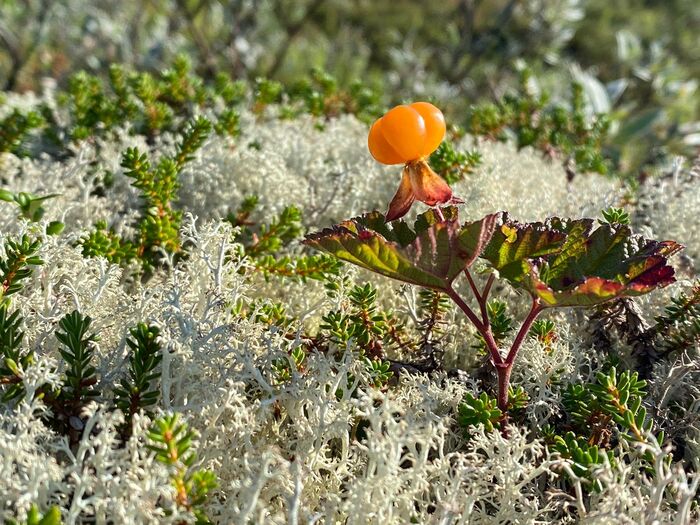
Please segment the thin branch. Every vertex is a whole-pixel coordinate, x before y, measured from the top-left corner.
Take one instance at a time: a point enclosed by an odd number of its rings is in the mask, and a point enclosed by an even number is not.
[[[474,325],[481,333],[484,329],[484,326],[470,307],[466,303],[457,293],[452,287],[446,289],[447,295],[456,303]]]
[[[464,270],[464,271],[470,286],[478,302],[481,303],[482,301],[482,296],[478,290],[477,286],[476,285],[468,268]]]
[[[525,337],[529,331],[534,321],[543,309],[539,299],[535,298],[534,297],[530,312],[524,321],[513,343],[505,361],[511,367],[515,359]]]
[[[484,301],[487,301],[490,293],[491,288],[495,280],[495,274],[491,273],[488,278],[487,282],[481,294]]]
[[[496,365],[502,364],[503,360],[490,328],[490,324],[488,322],[485,324],[481,322],[473,311],[451,286],[444,291],[454,301],[465,314],[485,340],[488,349],[489,349],[492,359]]]

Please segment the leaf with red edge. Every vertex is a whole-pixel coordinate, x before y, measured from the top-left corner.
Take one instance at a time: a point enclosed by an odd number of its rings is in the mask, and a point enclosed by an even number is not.
[[[434,289],[446,290],[460,273],[470,266],[488,243],[501,214],[492,214],[481,220],[459,226],[456,207],[441,208],[444,220],[432,209],[418,216],[412,229],[404,220],[386,224],[384,216],[377,211],[344,222],[329,229],[307,236],[304,243],[315,248],[332,254],[341,259],[394,279]]]
[[[682,249],[681,245],[673,241],[652,241],[633,234],[627,225],[603,223],[596,227],[592,219],[566,220],[553,218],[544,223],[521,224],[504,217],[482,257],[516,288],[523,288],[539,299],[544,307],[575,306],[590,306],[616,298],[641,295],[674,282],[674,269],[668,265],[668,258]]]

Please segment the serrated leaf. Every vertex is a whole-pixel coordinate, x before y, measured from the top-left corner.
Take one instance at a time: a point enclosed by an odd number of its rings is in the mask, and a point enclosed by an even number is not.
[[[510,220],[506,213],[501,216],[502,223],[493,234],[490,242],[481,256],[489,261],[499,274],[513,283],[519,283],[527,276],[528,268],[523,262],[549,254],[559,249],[566,238],[566,234],[543,223],[520,224]]]
[[[456,207],[441,208],[445,219],[441,220],[434,210],[430,210],[418,216],[412,229],[404,220],[386,223],[384,214],[374,212],[344,222],[332,228],[307,236],[305,244],[334,255],[341,259],[394,279],[430,288],[444,290],[450,287],[452,281],[478,257],[491,238],[500,214],[490,215],[476,222],[459,226]]]
[[[682,249],[681,245],[673,241],[650,241],[634,235],[628,226],[623,224],[600,224],[596,229],[592,219],[568,220],[553,218],[544,223],[522,224],[510,221],[504,214],[504,222],[496,231],[482,256],[506,279],[517,288],[524,288],[533,296],[539,298],[545,307],[573,306],[589,306],[620,297],[641,295],[674,282],[674,269],[668,265],[668,258]]]

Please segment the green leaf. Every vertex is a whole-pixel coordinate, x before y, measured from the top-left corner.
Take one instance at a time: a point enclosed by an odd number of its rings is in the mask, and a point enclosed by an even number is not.
[[[627,224],[596,224],[590,219],[569,220],[553,218],[544,223],[521,224],[511,221],[504,215],[504,221],[497,229],[483,255],[499,273],[516,288],[523,288],[539,299],[545,307],[575,306],[591,306],[614,298],[641,295],[674,282],[674,269],[667,264],[668,258],[682,249],[681,245],[673,241],[652,241],[633,235]]]
[[[51,221],[46,227],[46,235],[57,235],[61,233],[65,228],[65,224],[60,221]]]
[[[59,506],[54,506],[50,508],[50,509],[39,522],[39,525],[61,525],[62,521],[61,520],[61,514]]]
[[[516,284],[520,283],[527,275],[528,269],[525,263],[528,259],[540,257],[553,253],[560,249],[566,239],[566,233],[555,228],[547,223],[539,223],[521,224],[511,221],[507,214],[503,214],[501,223],[497,226],[489,244],[483,252],[482,257],[488,260],[501,276]]]
[[[412,229],[404,220],[385,223],[384,215],[376,211],[342,223],[306,237],[305,244],[367,269],[398,280],[434,289],[446,290],[460,273],[471,265],[490,240],[500,214],[493,214],[475,222],[459,226],[456,207],[447,207],[442,209],[445,220],[440,220],[435,211],[430,210],[418,216]]]

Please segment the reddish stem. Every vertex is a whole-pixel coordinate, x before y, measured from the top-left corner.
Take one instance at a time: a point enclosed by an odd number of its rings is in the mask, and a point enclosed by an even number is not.
[[[506,363],[512,366],[522,343],[525,337],[529,331],[534,321],[541,312],[543,308],[538,298],[534,298],[532,304],[530,311],[523,323],[516,337],[506,358]]]
[[[468,268],[464,270],[464,271],[472,291],[480,305],[481,307],[482,299],[482,295],[480,294],[476,285]]]
[[[533,323],[543,308],[538,298],[533,298],[531,309],[520,328],[505,359],[501,355],[498,345],[493,336],[486,308],[488,294],[494,279],[493,273],[489,278],[482,293],[479,293],[475,283],[469,271],[464,270],[473,293],[479,304],[483,320],[481,322],[474,312],[451,286],[445,291],[465,314],[483,338],[489,351],[498,375],[498,406],[505,415],[508,407],[508,395],[512,368],[518,352]]]
[[[498,346],[493,337],[488,319],[483,323],[479,320],[474,312],[456,292],[451,286],[446,292],[465,314],[483,337],[485,341],[494,363],[495,364],[503,363],[503,359],[499,351]]]
[[[513,364],[502,363],[500,366],[496,365],[496,369],[498,377],[498,406],[505,416],[506,415],[508,406],[510,378]]]
[[[495,274],[491,273],[488,278],[487,282],[482,292],[482,297],[484,301],[487,301],[490,290],[495,279]]]

